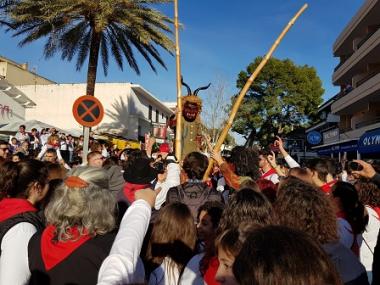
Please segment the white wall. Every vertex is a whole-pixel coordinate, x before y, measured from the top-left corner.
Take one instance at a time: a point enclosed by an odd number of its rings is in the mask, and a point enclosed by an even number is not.
[[[103,128],[120,129],[124,130],[123,136],[132,139],[138,139],[138,133],[139,119],[144,121],[148,119],[149,105],[153,105],[154,111],[157,107],[160,111],[160,122],[165,122],[167,119],[161,120],[161,114],[163,111],[168,115],[167,111],[160,107],[159,104],[154,105],[154,99],[151,103],[145,97],[135,93],[131,87],[131,83],[97,83],[95,90],[95,95],[101,102],[104,108],[105,114],[103,119],[98,127]],[[35,108],[26,110],[26,120],[36,119],[63,129],[76,129],[81,130],[82,128],[75,120],[72,114],[72,107],[75,100],[79,97],[85,95],[86,84],[52,84],[54,85],[19,86],[18,88],[26,94],[31,99],[38,105]]]

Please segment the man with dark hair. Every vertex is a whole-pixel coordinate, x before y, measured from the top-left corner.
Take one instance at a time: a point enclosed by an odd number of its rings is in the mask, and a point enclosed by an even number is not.
[[[208,160],[206,156],[198,152],[190,152],[185,158],[183,162],[183,169],[187,177],[187,181],[179,186],[171,188],[168,192],[166,199],[166,204],[177,202],[185,203],[190,209],[195,221],[197,217],[198,208],[206,202],[209,201],[217,201],[223,203],[223,199],[220,193],[216,190],[209,187],[206,183],[202,181],[203,176],[208,166]]]
[[[25,141],[29,141],[30,139],[29,135],[26,133],[25,129],[26,129],[25,125],[20,125],[19,127],[19,131],[17,132],[15,136],[17,140],[21,143],[23,143]]]
[[[1,158],[6,159],[8,157],[9,151],[9,145],[6,141],[0,140],[0,157],[3,157]]]
[[[58,163],[57,157],[57,153],[55,149],[47,149],[44,155],[43,160],[43,161],[47,161],[53,163]]]
[[[270,155],[272,154],[267,151],[261,150],[259,153],[259,166],[261,170],[262,174],[261,179],[264,179],[272,181],[274,184],[278,184],[279,182],[279,177],[275,169],[274,170],[268,160],[268,155]]]
[[[334,180],[333,175],[330,171],[332,171],[331,166],[331,164],[329,164],[328,159],[319,158],[315,158],[307,162],[307,169],[311,175],[312,183],[317,187],[321,189],[324,193],[329,194],[330,194],[332,186],[336,183],[336,180]]]

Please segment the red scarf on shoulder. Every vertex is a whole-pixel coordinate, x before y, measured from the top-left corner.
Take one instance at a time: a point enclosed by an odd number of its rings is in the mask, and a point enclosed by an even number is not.
[[[49,271],[73,253],[76,249],[89,240],[92,237],[86,233],[81,235],[76,227],[71,228],[67,231],[74,237],[70,240],[66,241],[58,241],[56,238],[56,227],[52,225],[46,227],[42,234],[41,239],[41,254],[46,271]]]
[[[29,212],[37,212],[37,209],[29,201],[25,199],[15,198],[5,198],[0,201],[0,222],[2,222],[12,217],[22,213]]]
[[[219,285],[220,283],[215,280],[215,277],[219,266],[219,262],[217,257],[215,256],[209,260],[209,263],[206,271],[204,275],[204,280],[207,285]]]
[[[151,187],[150,186],[150,184],[135,184],[127,182],[126,182],[124,187],[123,192],[124,195],[130,203],[131,203],[135,201],[135,192],[136,192],[143,189]]]

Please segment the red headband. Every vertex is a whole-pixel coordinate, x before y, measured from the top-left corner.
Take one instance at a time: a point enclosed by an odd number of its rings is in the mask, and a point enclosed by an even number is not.
[[[70,176],[66,178],[64,182],[66,186],[70,187],[71,188],[81,188],[88,187],[89,185],[89,183],[88,183],[79,177],[77,176]]]

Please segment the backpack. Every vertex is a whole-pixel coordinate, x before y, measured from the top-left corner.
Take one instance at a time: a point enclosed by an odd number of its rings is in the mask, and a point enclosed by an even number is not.
[[[180,185],[176,187],[176,192],[178,201],[188,206],[195,220],[197,216],[198,208],[201,206],[207,201],[208,201],[212,192],[212,189],[208,187],[205,183],[194,183],[190,184]]]

